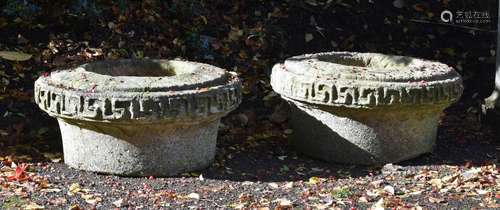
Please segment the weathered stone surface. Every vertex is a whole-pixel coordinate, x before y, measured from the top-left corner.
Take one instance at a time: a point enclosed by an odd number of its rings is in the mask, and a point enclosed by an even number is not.
[[[463,90],[461,77],[450,67],[441,63],[408,57],[386,55],[373,53],[330,52],[297,56],[288,59],[282,64],[274,65],[271,77],[271,84],[274,90],[291,103],[292,111],[291,123],[294,128],[292,139],[298,150],[315,157],[329,161],[358,164],[378,164],[402,161],[431,151],[436,140],[438,118],[443,109],[460,97]]]
[[[74,69],[53,72],[48,76],[39,78],[35,83],[35,102],[50,115],[58,118],[62,133],[65,161],[70,166],[86,170],[124,175],[145,175],[166,176],[207,167],[211,162],[215,154],[215,144],[220,117],[235,109],[241,101],[241,84],[235,75],[219,68],[205,64],[174,60],[119,60],[86,64]]]
[[[322,53],[297,56],[287,59],[284,64],[278,64],[273,67],[273,74],[271,78],[271,83],[275,91],[288,98],[315,104],[349,107],[372,107],[392,105],[442,104],[448,104],[458,99],[463,89],[460,76],[449,66],[436,62],[401,56],[391,56],[373,53],[331,52],[333,53]]]
[[[162,121],[180,121],[212,115],[224,114],[236,108],[241,101],[240,82],[232,75],[219,68],[203,64],[184,61],[169,61],[155,60],[151,61],[129,60],[119,60],[121,61],[101,62],[88,64],[69,70],[54,72],[49,77],[40,77],[35,83],[35,101],[41,108],[52,116],[67,119],[106,122],[121,122],[130,120],[136,123],[148,123]]]

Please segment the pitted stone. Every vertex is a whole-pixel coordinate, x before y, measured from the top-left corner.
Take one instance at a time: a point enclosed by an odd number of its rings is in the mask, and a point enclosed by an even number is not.
[[[35,101],[41,109],[58,120],[62,134],[65,162],[72,167],[80,169],[121,175],[158,176],[167,176],[204,168],[208,166],[214,158],[217,133],[220,118],[236,108],[241,102],[241,83],[235,74],[207,64],[176,60],[115,60],[85,64],[76,68],[53,72],[49,75],[40,77],[35,83]]]
[[[431,151],[435,143],[439,116],[443,109],[460,98],[463,89],[461,76],[447,65],[438,62],[410,57],[368,53],[344,52],[329,52],[303,55],[287,58],[284,63],[275,65],[272,70],[271,83],[273,90],[289,102],[292,111],[291,121],[294,131],[291,137],[296,149],[311,156],[329,161],[356,164],[381,164],[406,160]]]
[[[74,69],[54,72],[46,77],[40,77],[35,83],[35,101],[41,108],[52,116],[61,118],[105,122],[110,122],[134,120],[138,123],[148,123],[160,121],[180,121],[200,117],[224,114],[236,108],[241,101],[241,94],[240,83],[235,76],[219,68],[205,64],[184,61],[152,60],[117,60],[119,61],[100,62],[83,65]]]
[[[330,52],[297,56],[285,60],[284,64],[278,64],[273,67],[273,74],[271,81],[274,90],[285,97],[310,103],[326,105],[352,107],[372,107],[394,105],[439,104],[448,104],[458,100],[463,90],[461,78],[452,68],[442,63],[409,57],[388,55],[373,53]]]

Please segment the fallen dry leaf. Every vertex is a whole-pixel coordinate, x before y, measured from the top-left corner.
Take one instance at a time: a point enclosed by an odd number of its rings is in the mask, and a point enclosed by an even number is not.
[[[113,202],[112,204],[116,207],[122,207],[124,203],[124,199],[120,198],[122,199],[119,199]]]
[[[283,188],[288,189],[294,188],[293,187],[293,182],[287,182],[283,187]]]
[[[442,198],[430,197],[429,198],[429,202],[434,203],[446,203],[446,200]]]
[[[276,200],[278,203],[277,207],[275,208],[281,210],[288,209],[292,209],[293,205],[293,204],[290,200],[283,198],[281,198]]]
[[[200,195],[197,193],[191,193],[187,195],[188,198],[195,199],[200,199]]]
[[[374,210],[383,210],[385,209],[384,204],[385,206],[385,202],[383,198],[379,199],[376,203],[371,206],[371,209]]]
[[[317,184],[321,182],[321,179],[317,177],[310,177],[308,183],[312,185],[313,185]]]
[[[11,176],[9,176],[6,178],[10,181],[24,181],[28,179],[29,177],[26,175],[25,170],[27,169],[28,165],[24,163],[18,165],[15,170],[15,174]]]
[[[278,187],[280,186],[276,183],[270,183],[268,184],[271,188],[276,189],[280,188]]]
[[[77,192],[81,191],[81,189],[79,183],[74,183],[70,185],[69,190],[69,194],[72,195],[76,194]]]
[[[395,194],[395,190],[394,187],[393,187],[389,185],[388,185],[384,187],[384,191],[390,194],[390,195],[394,195]]]
[[[12,61],[25,61],[31,59],[32,56],[33,55],[20,52],[12,51],[0,51],[0,58],[1,58]]]

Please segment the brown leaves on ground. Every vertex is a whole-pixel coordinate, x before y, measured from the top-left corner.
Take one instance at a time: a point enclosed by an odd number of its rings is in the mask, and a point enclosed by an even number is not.
[[[14,174],[15,175],[7,176],[7,180],[10,181],[24,181],[29,179],[29,178],[25,172],[28,167],[29,166],[25,163],[23,163],[15,167],[15,171]]]

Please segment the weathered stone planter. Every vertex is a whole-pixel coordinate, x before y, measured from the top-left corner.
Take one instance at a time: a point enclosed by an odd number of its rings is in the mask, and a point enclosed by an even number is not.
[[[54,72],[47,76],[40,77],[35,83],[35,101],[41,109],[58,119],[62,135],[65,163],[72,167],[85,170],[122,175],[143,176],[147,175],[166,176],[199,169],[206,167],[214,160],[217,132],[220,118],[238,106],[241,101],[241,84],[235,75],[213,66],[193,62],[168,60],[118,60],[114,61],[90,63],[74,69]]]
[[[431,151],[436,141],[438,120],[442,110],[460,97],[463,89],[461,77],[452,68],[440,63],[415,58],[369,53],[332,52],[298,56],[287,59],[283,64],[278,64],[273,67],[271,82],[272,88],[291,104],[292,110],[291,122],[295,132],[290,136],[298,151],[327,161],[358,164],[381,164],[406,160]]]

